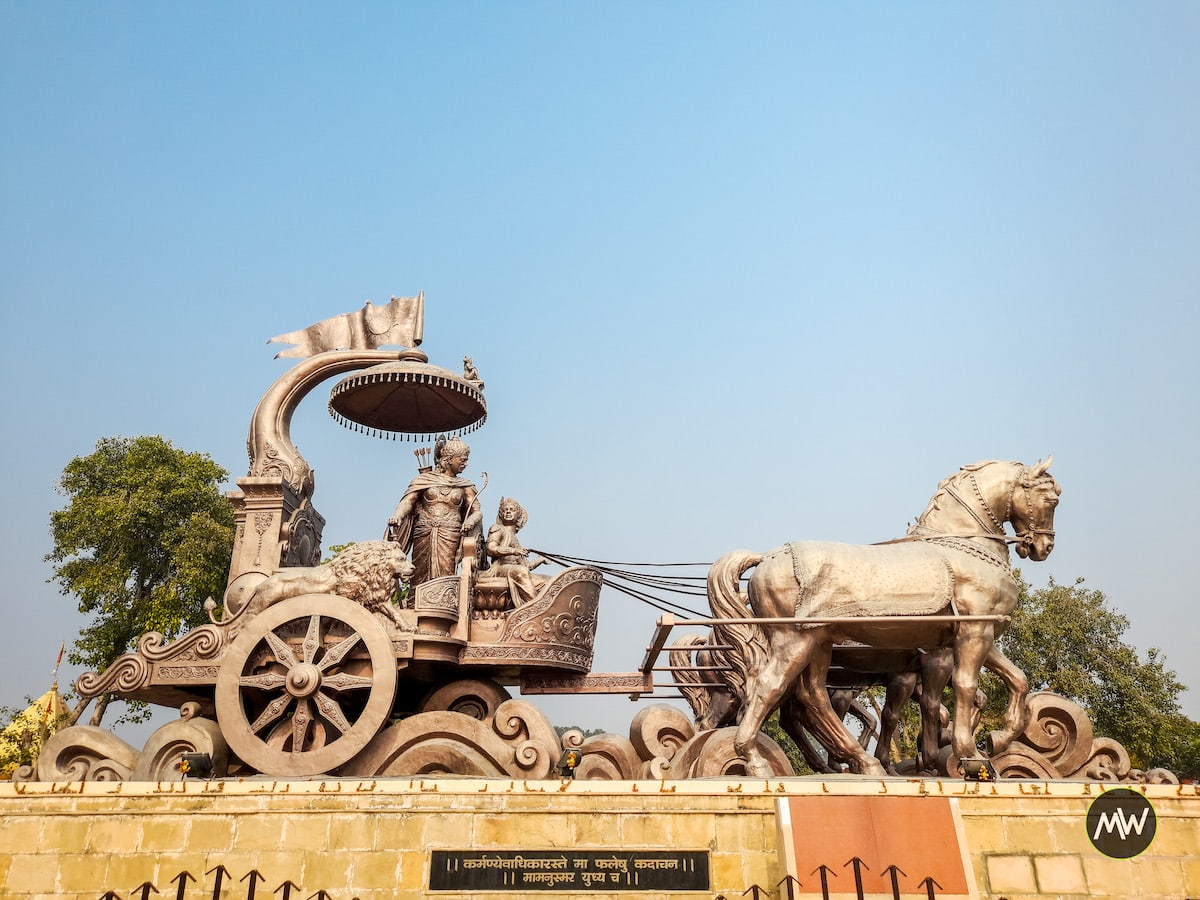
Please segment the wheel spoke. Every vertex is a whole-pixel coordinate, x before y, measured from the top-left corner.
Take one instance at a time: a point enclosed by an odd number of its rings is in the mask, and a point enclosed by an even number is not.
[[[367,676],[356,676],[341,672],[332,676],[323,676],[322,681],[322,687],[338,691],[361,689],[370,689],[374,683],[374,678]]]
[[[299,698],[296,708],[292,718],[292,754],[298,754],[308,749],[305,745],[312,719],[311,707],[308,698]]]
[[[270,672],[256,675],[244,675],[239,678],[238,685],[246,687],[254,687],[266,690],[276,689],[281,687],[285,684],[286,680],[285,676],[279,673]]]
[[[317,665],[323,672],[340,663],[352,648],[361,641],[360,633],[354,632],[329,650]]]
[[[251,732],[256,734],[268,725],[277,720],[284,714],[292,698],[286,694],[282,694],[271,701],[261,715],[249,726]]]
[[[289,669],[298,664],[298,661],[288,645],[276,634],[272,631],[267,631],[264,635],[265,640],[271,648],[277,661]]]
[[[319,690],[314,697],[320,714],[341,733],[345,734],[351,728],[351,724],[346,718],[339,704],[330,697]]]
[[[310,617],[308,629],[303,644],[303,662],[310,663],[314,661],[317,649],[319,648],[321,643],[320,634],[320,615],[315,614]]]

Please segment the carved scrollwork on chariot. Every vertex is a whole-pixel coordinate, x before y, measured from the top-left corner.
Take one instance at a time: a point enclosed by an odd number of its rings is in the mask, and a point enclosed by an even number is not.
[[[295,566],[315,566],[320,563],[323,520],[306,499],[300,507],[293,512],[291,517],[281,530],[281,565],[286,567]]]
[[[413,604],[413,609],[426,610],[434,610],[451,613],[457,618],[459,611],[459,601],[460,579],[457,575],[440,577],[424,583],[417,587]]]
[[[472,617],[470,629],[470,640],[460,657],[464,665],[502,665],[523,664],[586,673],[591,667],[602,577],[598,571],[585,568],[570,568],[558,574],[531,602],[508,611],[496,610],[494,615]]]
[[[167,643],[162,633],[152,632],[142,636],[134,652],[123,655],[101,673],[83,673],[76,682],[76,688],[83,697],[96,697],[110,692],[140,699],[147,693],[152,694],[155,687],[183,682],[211,682],[221,655],[228,642],[226,630],[219,625],[204,625],[192,630],[173,642]],[[144,697],[153,700],[154,696]]]
[[[146,634],[138,641],[137,650],[139,655],[152,662],[209,660],[218,657],[226,642],[225,635],[220,627],[213,625],[203,625],[188,632],[177,640],[168,644],[160,633],[153,632]]]

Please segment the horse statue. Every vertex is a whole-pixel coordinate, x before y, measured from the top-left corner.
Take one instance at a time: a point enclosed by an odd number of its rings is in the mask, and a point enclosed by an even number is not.
[[[765,718],[784,701],[803,705],[805,726],[819,742],[861,774],[885,775],[885,768],[849,732],[831,704],[826,685],[834,645],[853,643],[870,653],[950,649],[953,665],[944,668],[954,690],[952,753],[960,760],[977,755],[973,738],[979,672],[984,665],[999,676],[1010,692],[1002,730],[991,733],[993,752],[1001,752],[1025,728],[1028,682],[1024,675],[994,644],[1007,627],[1019,595],[1011,570],[1007,544],[1014,543],[1019,557],[1041,562],[1054,550],[1053,519],[1061,489],[1048,471],[1052,457],[1032,467],[1015,462],[988,461],[966,466],[941,482],[927,507],[903,539],[867,546],[822,542],[795,542],[764,554],[736,550],[718,559],[709,570],[707,589],[717,644],[729,647],[726,683],[740,699],[741,717],[734,745],[751,775],[768,776],[771,770],[754,743]],[[741,591],[742,576],[753,567],[746,594]],[[934,696],[940,696],[942,683],[923,685]],[[1012,523],[1016,538],[1005,533],[1005,522]]]

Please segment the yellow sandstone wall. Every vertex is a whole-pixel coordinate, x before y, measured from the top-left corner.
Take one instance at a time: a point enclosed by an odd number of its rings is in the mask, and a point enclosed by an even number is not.
[[[1099,784],[1006,782],[989,786],[951,781],[807,780],[602,783],[402,779],[293,782],[262,781],[158,784],[0,785],[0,898],[99,898],[110,890],[122,898],[149,896],[213,897],[218,877],[224,898],[281,897],[304,900],[324,891],[331,900],[428,896],[430,850],[708,850],[712,891],[630,894],[641,898],[736,897],[757,884],[777,897],[785,873],[777,811],[780,798],[871,797],[873,805],[894,798],[949,798],[964,844],[970,896],[1019,900],[1035,897],[1200,900],[1200,793],[1195,786],[1152,786],[1145,789],[1158,820],[1158,834],[1148,850],[1130,861],[1104,858],[1088,842],[1084,820]],[[802,871],[797,897],[821,896],[817,876]],[[514,899],[522,893],[438,893],[431,896]],[[829,896],[855,897],[844,870]],[[551,891],[556,898],[605,896],[594,892]],[[180,872],[198,879],[187,883],[180,894]],[[803,833],[798,841],[820,841],[821,835]],[[907,886],[902,897],[928,896]]]
[[[959,801],[973,871],[982,897],[1018,900],[1035,897],[1137,898],[1141,900],[1200,899],[1200,789],[1197,785],[1147,787],[1144,792],[1158,819],[1158,831],[1148,850],[1130,860],[1112,859],[1095,850],[1088,839],[1086,823],[1087,808],[1102,786],[1077,783],[1026,784],[1018,782],[999,785],[997,794]]]

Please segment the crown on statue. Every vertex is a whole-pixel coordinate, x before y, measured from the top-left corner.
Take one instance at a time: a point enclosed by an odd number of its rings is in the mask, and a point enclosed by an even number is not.
[[[469,454],[469,446],[456,435],[446,439],[439,439],[436,445],[435,459],[440,460],[446,457],[460,457]]]

